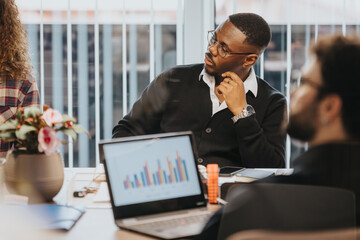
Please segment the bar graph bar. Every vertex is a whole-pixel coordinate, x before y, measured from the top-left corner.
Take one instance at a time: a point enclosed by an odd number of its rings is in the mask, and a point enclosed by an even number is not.
[[[176,183],[185,182],[189,182],[189,177],[187,168],[185,160],[180,157],[178,151],[176,151],[176,158],[171,162],[168,157],[163,161],[157,160],[157,168],[152,171],[149,169],[147,160],[145,161],[143,166],[141,172],[127,175],[126,179],[123,182],[124,188],[127,189],[155,186],[172,184]],[[167,167],[163,168],[161,165],[162,162],[166,163]],[[132,176],[132,179],[129,177]]]

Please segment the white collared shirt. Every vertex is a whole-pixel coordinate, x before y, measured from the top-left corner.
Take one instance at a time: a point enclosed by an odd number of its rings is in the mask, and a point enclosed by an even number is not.
[[[220,105],[219,102],[220,102],[215,93],[215,77],[210,75],[206,73],[205,69],[203,69],[199,76],[199,81],[203,80],[209,87],[210,91],[210,96],[212,103],[212,115],[226,108],[227,108],[226,102],[224,100]],[[258,85],[255,72],[253,68],[250,68],[250,73],[248,77],[244,82],[245,94],[249,91],[253,93],[255,97],[257,97],[258,87]]]

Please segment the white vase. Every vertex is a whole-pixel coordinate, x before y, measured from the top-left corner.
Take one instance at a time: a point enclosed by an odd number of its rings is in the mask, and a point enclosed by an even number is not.
[[[64,169],[62,157],[58,152],[52,154],[48,156],[44,154],[29,154],[13,152],[8,152],[4,169],[5,181],[7,187],[9,191],[22,195],[29,196],[29,203],[36,203],[52,201],[53,197],[59,192],[63,184],[64,176]]]

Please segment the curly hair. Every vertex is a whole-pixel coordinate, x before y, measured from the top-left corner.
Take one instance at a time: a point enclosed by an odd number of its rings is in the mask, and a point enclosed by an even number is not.
[[[340,96],[342,100],[342,119],[345,130],[353,139],[360,140],[360,111],[360,78],[360,39],[356,36],[349,36],[345,37],[341,35],[321,36],[316,43],[312,45],[310,50],[316,57],[320,64],[324,89],[321,97],[327,96],[324,94],[336,94]]]
[[[0,69],[0,74],[9,76],[14,79],[19,78],[25,78],[32,70],[30,63],[30,59],[28,53],[28,49],[27,36],[19,17],[19,12],[14,0],[0,0]]]

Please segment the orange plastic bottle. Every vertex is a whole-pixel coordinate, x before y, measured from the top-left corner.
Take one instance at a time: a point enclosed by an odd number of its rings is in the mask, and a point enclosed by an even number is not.
[[[217,203],[218,191],[218,181],[219,171],[218,164],[208,164],[207,167],[207,180],[208,198],[208,202],[211,203]]]

